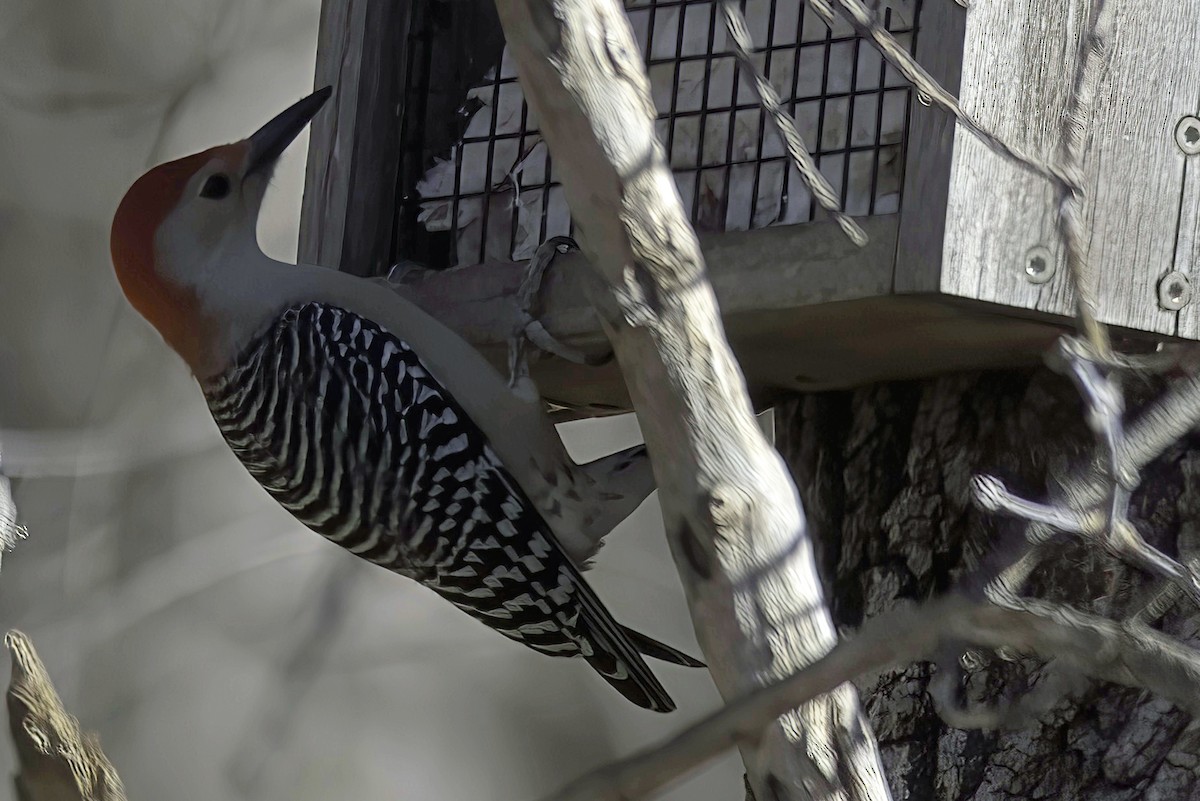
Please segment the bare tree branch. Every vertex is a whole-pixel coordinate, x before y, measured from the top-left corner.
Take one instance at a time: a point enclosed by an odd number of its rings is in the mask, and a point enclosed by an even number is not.
[[[1071,87],[1062,118],[1060,146],[1057,161],[1048,161],[1015,147],[983,126],[963,109],[957,98],[934,79],[879,21],[877,12],[859,0],[810,0],[810,5],[830,28],[835,24],[835,6],[860,35],[871,40],[882,56],[916,88],[925,102],[934,104],[954,117],[960,125],[994,152],[1047,180],[1054,188],[1058,202],[1057,228],[1065,246],[1067,266],[1077,300],[1077,313],[1081,329],[1098,357],[1112,353],[1108,335],[1097,319],[1096,284],[1086,258],[1086,228],[1084,217],[1083,161],[1089,127],[1087,123],[1107,49],[1107,25],[1111,24],[1111,15],[1105,15],[1104,0],[1091,0]]]
[[[1105,61],[1113,20],[1103,0],[1090,0],[1062,122],[1056,163],[1021,152],[978,124],[899,44],[862,0],[809,0],[826,24],[834,23],[834,7],[916,87],[926,101],[938,105],[995,152],[1048,179],[1055,191],[1058,205],[1057,230],[1063,242],[1070,279],[1076,297],[1078,323],[1087,343],[1066,337],[1060,344],[1071,376],[1085,400],[1088,424],[1100,444],[1099,455],[1072,475],[1045,504],[1014,496],[995,477],[978,476],[973,483],[974,500],[984,509],[1025,519],[1028,548],[986,587],[985,594],[996,603],[1009,608],[1022,608],[1019,591],[1045,552],[1045,544],[1057,531],[1073,534],[1169,581],[1135,617],[1141,621],[1159,616],[1185,592],[1200,603],[1198,565],[1180,563],[1147,544],[1128,517],[1128,504],[1142,468],[1200,421],[1200,385],[1194,375],[1177,384],[1166,398],[1151,406],[1130,431],[1126,429],[1124,395],[1114,371],[1150,362],[1114,355],[1106,329],[1097,319],[1096,276],[1086,256],[1087,236],[1083,164],[1088,142],[1088,121]],[[1025,719],[1047,705],[1070,680],[1060,663],[1047,666],[1051,679],[1040,690],[1006,710],[974,712],[957,708],[952,699],[960,669],[950,647],[940,657],[941,675],[932,690],[945,720],[953,725],[982,726],[1001,720]]]
[[[1092,346],[1073,339],[1063,339],[1062,353],[1086,403],[1088,424],[1099,441],[1098,455],[1075,471],[1048,503],[1035,503],[1011,494],[996,478],[980,475],[973,480],[974,500],[986,510],[1003,512],[1025,520],[1028,547],[1015,562],[986,585],[984,594],[997,605],[1020,610],[1035,602],[1020,598],[1021,588],[1045,553],[1049,540],[1060,531],[1077,537],[1167,581],[1131,619],[1141,625],[1162,615],[1185,593],[1200,603],[1200,584],[1195,563],[1182,564],[1147,544],[1128,514],[1130,497],[1146,464],[1200,421],[1200,381],[1193,376],[1176,384],[1127,430],[1124,421],[1124,397],[1110,367],[1097,360]],[[1044,667],[1042,680],[1029,695],[1006,707],[982,710],[961,709],[956,702],[962,672],[950,648],[940,656],[939,673],[930,690],[946,723],[968,729],[1028,721],[1046,711],[1075,684],[1072,667],[1057,660]]]
[[[778,642],[779,611],[762,606],[766,589],[756,579],[774,569],[773,559],[756,560],[754,536],[783,543],[787,526],[803,531],[802,512],[772,506],[755,491],[770,485],[770,468],[756,460],[755,442],[739,436],[739,377],[728,356],[695,238],[682,214],[654,134],[646,80],[622,14],[607,0],[497,0],[527,96],[544,123],[546,140],[563,164],[568,197],[583,228],[584,249],[610,287],[611,296],[598,299],[654,454],[673,453],[672,465],[656,464],[671,541],[706,654],[725,697],[748,685],[778,674],[778,656],[761,644]],[[1200,408],[1190,379],[1125,432],[1123,394],[1110,372],[1118,361],[1096,316],[1093,282],[1086,259],[1082,177],[1085,127],[1105,53],[1102,0],[1093,0],[1065,114],[1057,163],[1023,153],[981,126],[901,48],[861,0],[810,0],[815,11],[832,26],[836,9],[921,91],[995,151],[1052,182],[1059,200],[1059,223],[1087,346],[1067,340],[1069,367],[1089,407],[1089,423],[1103,448],[1058,498],[1045,505],[1018,498],[987,477],[974,485],[983,505],[1028,519],[1030,551],[987,589],[1000,608],[979,607],[973,615],[1027,615],[1024,629],[1013,629],[1015,619],[989,621],[1009,629],[989,642],[979,619],[966,628],[952,615],[939,633],[943,658],[961,642],[1020,648],[1055,658],[1054,672],[1039,690],[1008,711],[961,711],[945,704],[949,683],[936,688],[948,713],[966,725],[992,725],[1024,719],[1051,704],[1079,672],[1157,689],[1180,704],[1194,705],[1195,655],[1159,635],[1085,616],[1068,608],[1020,598],[1015,590],[1037,561],[1039,546],[1057,530],[1078,534],[1200,596],[1193,572],[1150,547],[1127,518],[1128,500],[1141,466],[1196,423]],[[834,793],[838,763],[855,750],[848,733],[863,726],[855,703],[826,718],[786,712],[792,705],[809,702],[849,677],[844,671],[824,686],[766,707],[758,726],[778,715],[785,743],[792,723],[809,738],[833,729],[841,752],[830,762],[827,740],[790,755],[798,770],[789,786],[808,796]],[[744,752],[751,786],[761,797],[777,793],[783,752],[770,737],[735,727],[724,732]],[[795,666],[810,662],[831,639],[812,621],[829,624],[818,593],[807,614],[792,605],[803,634],[787,657]],[[738,56],[754,77],[764,106],[772,112],[772,91],[748,59],[751,44],[735,4],[722,3]],[[861,763],[849,758],[851,793],[865,798],[879,792],[877,755],[871,742]],[[655,771],[623,773],[588,790],[603,797],[635,797]],[[831,196],[824,205],[852,236],[854,232]],[[798,137],[788,151],[803,167],[806,153]],[[1150,605],[1156,610],[1171,601],[1166,590]],[[710,610],[733,610],[733,626]],[[766,754],[776,767],[763,770],[756,760]],[[663,761],[680,756],[669,751],[646,758]],[[770,556],[786,560],[787,551],[775,549]],[[754,477],[753,487],[730,477]],[[1114,643],[1121,646],[1119,658],[1108,655]],[[786,137],[790,121],[776,119]]]
[[[784,464],[763,437],[752,414],[742,374],[730,350],[696,236],[688,222],[654,128],[655,114],[644,66],[623,9],[617,0],[496,0],[527,100],[539,121],[579,229],[581,248],[607,286],[594,297],[630,390],[653,461],[670,545],[686,591],[697,635],[719,690],[732,699],[819,659],[837,640],[824,600],[798,496]],[[847,685],[799,710],[779,709],[780,718],[752,742],[740,743],[752,787],[759,798],[888,798],[877,750],[853,688]]]
[[[571,783],[546,801],[628,801],[649,796],[728,748],[756,742],[763,728],[784,711],[817,697],[850,680],[899,664],[930,658],[948,643],[964,642],[995,649],[1002,647],[1057,660],[1084,675],[1155,692],[1194,714],[1200,712],[1200,654],[1145,626],[1117,623],[1041,601],[1026,601],[1023,609],[1006,609],[987,604],[972,604],[958,596],[949,596],[919,607],[899,608],[868,621],[856,636],[843,641],[818,661],[785,680],[742,697],[659,745],[601,768]]]
[[[16,748],[20,771],[14,778],[18,801],[127,801],[123,786],[113,766],[101,749],[97,735],[82,732],[76,719],[67,712],[54,688],[47,671],[28,637],[13,629],[4,639],[12,657],[12,675],[7,697],[11,732]]]

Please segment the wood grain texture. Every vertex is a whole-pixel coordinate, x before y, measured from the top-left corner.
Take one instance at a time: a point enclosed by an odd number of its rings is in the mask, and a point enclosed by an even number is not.
[[[1193,155],[1185,158],[1178,229],[1173,269],[1191,277],[1192,302],[1177,313],[1177,335],[1190,339],[1200,339],[1200,156]],[[1196,113],[1200,112],[1200,97],[1196,97]],[[1200,84],[1195,90],[1200,96]]]
[[[1085,183],[1090,196],[1084,213],[1092,229],[1087,251],[1097,276],[1100,320],[1107,323],[1166,334],[1176,333],[1176,313],[1161,310],[1157,303],[1157,280],[1174,266],[1185,158],[1173,141],[1175,125],[1182,116],[1195,111],[1198,91],[1178,88],[1200,86],[1200,61],[1195,58],[1194,43],[1200,35],[1200,6],[1168,0],[1110,0],[1099,26],[1108,46],[1103,73],[1088,125],[1091,139],[1085,156]],[[946,226],[942,288],[947,293],[1057,314],[1070,314],[1073,307],[1055,228],[1052,189],[994,155],[960,130],[956,135]],[[1005,3],[975,3],[967,14],[961,95],[964,107],[994,131],[1033,152],[1052,158],[1057,152],[1061,109],[1065,104],[1082,21],[1086,19],[1087,0],[1017,0]],[[1028,252],[1037,245],[1046,248],[1059,268],[1054,279],[1040,286],[1029,281],[1024,269]]]
[[[947,206],[956,126],[952,117],[939,109],[921,104],[912,91],[909,101],[909,125],[906,142],[904,182],[893,289],[898,293],[935,292],[940,289]],[[967,14],[953,3],[936,0],[922,4],[919,30],[914,54],[919,63],[946,89],[956,94],[959,90],[962,50]]]
[[[909,292],[937,289],[936,263],[914,251],[904,264],[934,273],[920,284],[892,277],[898,223],[907,233],[940,237],[941,206],[926,168],[908,171],[910,204],[903,214],[862,219],[872,241],[859,251],[828,221],[705,237],[702,242],[721,309],[756,403],[761,404],[780,391],[848,386],[883,379],[922,376],[945,370],[1032,363],[1058,330],[1039,321],[1003,318],[983,306],[950,307],[930,299],[892,303],[885,301],[895,279],[897,290]],[[399,51],[387,62],[386,37],[402,35],[394,23],[379,22],[383,6],[375,0],[327,1],[323,10],[316,83],[337,88],[330,112],[317,116],[311,142],[301,230],[301,260],[368,274],[382,269],[392,254],[388,237],[398,201],[377,178],[395,168],[397,157],[419,164],[425,155],[406,147],[401,155],[384,141],[433,114],[428,108],[400,108],[400,122],[385,108],[404,88],[362,75],[398,67]],[[425,276],[419,283],[397,289],[461,333],[503,369],[512,308],[510,296],[524,272],[523,264],[488,263]],[[534,364],[534,377],[548,398],[571,408],[570,417],[626,411],[631,403],[622,374],[615,365],[592,369],[548,357]],[[581,283],[559,280],[578,267],[570,255],[552,270],[542,298],[542,317],[549,331],[568,343],[593,352],[607,348],[607,340]],[[929,35],[917,42],[931,66],[946,61],[941,73],[951,76],[957,63],[955,54],[941,45],[963,21],[962,10],[939,2],[926,11]],[[927,136],[947,138],[952,128],[944,116],[914,103],[914,145],[924,160]],[[461,83],[487,66],[481,56],[450,78]],[[948,172],[950,149],[944,141],[931,149]],[[482,10],[456,6],[456,13],[484,18]],[[449,27],[453,47],[466,47]],[[418,26],[435,25],[418,13]]]
[[[333,85],[333,113],[319,115],[311,139],[301,220],[300,261],[334,267],[359,275],[375,275],[385,272],[391,263],[396,185],[400,164],[399,125],[402,89],[405,81],[408,3],[382,0],[324,0],[319,38],[316,85]]]
[[[1009,305],[1070,315],[1072,311],[1066,291],[1068,284],[1053,222],[1054,196],[1051,186],[1001,159],[964,131],[956,130],[943,252],[942,290],[950,293]],[[1079,20],[1084,19],[1087,0],[1016,0],[1010,3],[978,3],[967,12],[960,95],[962,106],[986,126],[1026,151],[1047,156],[1055,154],[1061,130],[1057,111],[1065,107],[1075,55]],[[1030,283],[1024,270],[1026,253],[1035,246],[1047,247],[1059,268],[1054,280],[1041,286]]]
[[[357,116],[357,102],[367,7],[371,0],[323,0],[318,39],[315,87],[330,85],[335,90],[325,113],[317,115],[312,122],[302,205],[298,257],[301,262],[336,267],[340,265],[343,240],[349,208],[350,173],[352,168]]]

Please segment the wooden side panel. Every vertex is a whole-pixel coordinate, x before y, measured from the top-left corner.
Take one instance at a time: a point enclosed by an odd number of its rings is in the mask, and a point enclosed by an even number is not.
[[[407,21],[410,17],[408,0],[324,0],[318,45],[316,85],[333,85],[332,112],[318,116],[311,138],[302,211],[299,259],[364,275],[384,272],[390,259],[400,153],[399,119],[406,64]]]
[[[1139,330],[1174,334],[1178,315],[1158,308],[1157,280],[1176,266],[1175,252],[1184,182],[1184,156],[1173,140],[1179,118],[1195,111],[1200,83],[1200,59],[1195,59],[1194,44],[1200,37],[1200,5],[1169,0],[1110,0],[1101,28],[1108,31],[1108,57],[1088,125],[1090,137],[1086,169],[1090,197],[1087,212],[1092,228],[1088,255],[1097,268],[1101,320]],[[960,130],[956,134],[946,225],[942,290],[951,294],[1052,313],[1070,314],[1072,309],[1061,246],[1054,232],[1054,195],[1044,182],[1011,165]],[[974,3],[968,13],[961,93],[964,106],[984,124],[1033,153],[1054,157],[1058,143],[1060,118],[1071,79],[1080,27],[1086,18],[1088,0],[1014,0],[1002,3]],[[1025,265],[1043,247],[1057,270],[1052,280],[1041,284],[1030,281]]]
[[[951,168],[954,151],[955,124],[951,117],[938,109],[919,103],[914,93],[910,100],[905,176],[895,271],[894,290],[899,293],[939,291]],[[922,5],[915,55],[918,61],[940,84],[955,93],[959,90],[967,12],[948,0],[930,0]]]
[[[1063,259],[1054,234],[1052,189],[1043,181],[1002,160],[967,133],[957,129],[947,214],[942,289],[949,293],[1023,308],[1070,313],[1065,276],[1060,269],[1054,280],[1043,284],[1031,284],[1025,271],[1026,254],[1034,247],[1046,247],[1060,267]],[[1059,111],[1065,107],[1076,52],[1079,21],[1086,12],[1088,0],[1016,0],[1004,3],[974,3],[967,16],[960,96],[963,106],[983,124],[1030,153],[1053,155],[1061,133]]]
[[[347,209],[357,107],[357,86],[359,80],[366,8],[370,0],[324,0],[318,38],[315,87],[331,85],[335,91],[326,109],[314,119],[312,125],[302,206],[298,258],[304,262],[334,267],[339,266]]]

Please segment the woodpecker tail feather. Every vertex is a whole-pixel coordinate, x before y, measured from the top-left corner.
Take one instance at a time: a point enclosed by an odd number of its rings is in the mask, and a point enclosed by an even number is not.
[[[629,645],[628,641],[613,641],[596,631],[591,631],[589,638],[592,649],[590,653],[585,652],[584,657],[591,667],[626,699],[643,708],[662,713],[673,712],[676,708],[673,700],[636,651],[631,654],[623,652]]]
[[[591,588],[571,565],[580,604],[579,628],[581,652],[585,659],[605,680],[630,701],[644,708],[658,712],[670,712],[676,708],[672,699],[647,665],[627,629],[616,622]]]
[[[643,655],[669,663],[691,668],[703,668],[707,667],[705,663],[686,654],[625,626],[621,627],[630,640]]]

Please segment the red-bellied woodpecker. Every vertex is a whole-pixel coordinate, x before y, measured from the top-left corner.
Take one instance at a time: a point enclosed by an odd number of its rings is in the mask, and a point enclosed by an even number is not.
[[[581,655],[629,700],[651,710],[670,711],[673,703],[640,654],[688,665],[700,663],[616,623],[578,571],[610,529],[635,509],[654,487],[643,447],[584,465],[573,464],[539,400],[517,393],[474,348],[419,308],[377,284],[329,269],[280,263],[266,256],[256,244],[256,221],[274,162],[330,96],[328,87],[296,103],[247,139],[155,167],[132,185],[116,212],[111,235],[112,258],[126,297],[193,370],[224,439],[247,469],[276,500],[304,524],[363,558],[419,581],[493,629],[540,652],[557,656]]]

